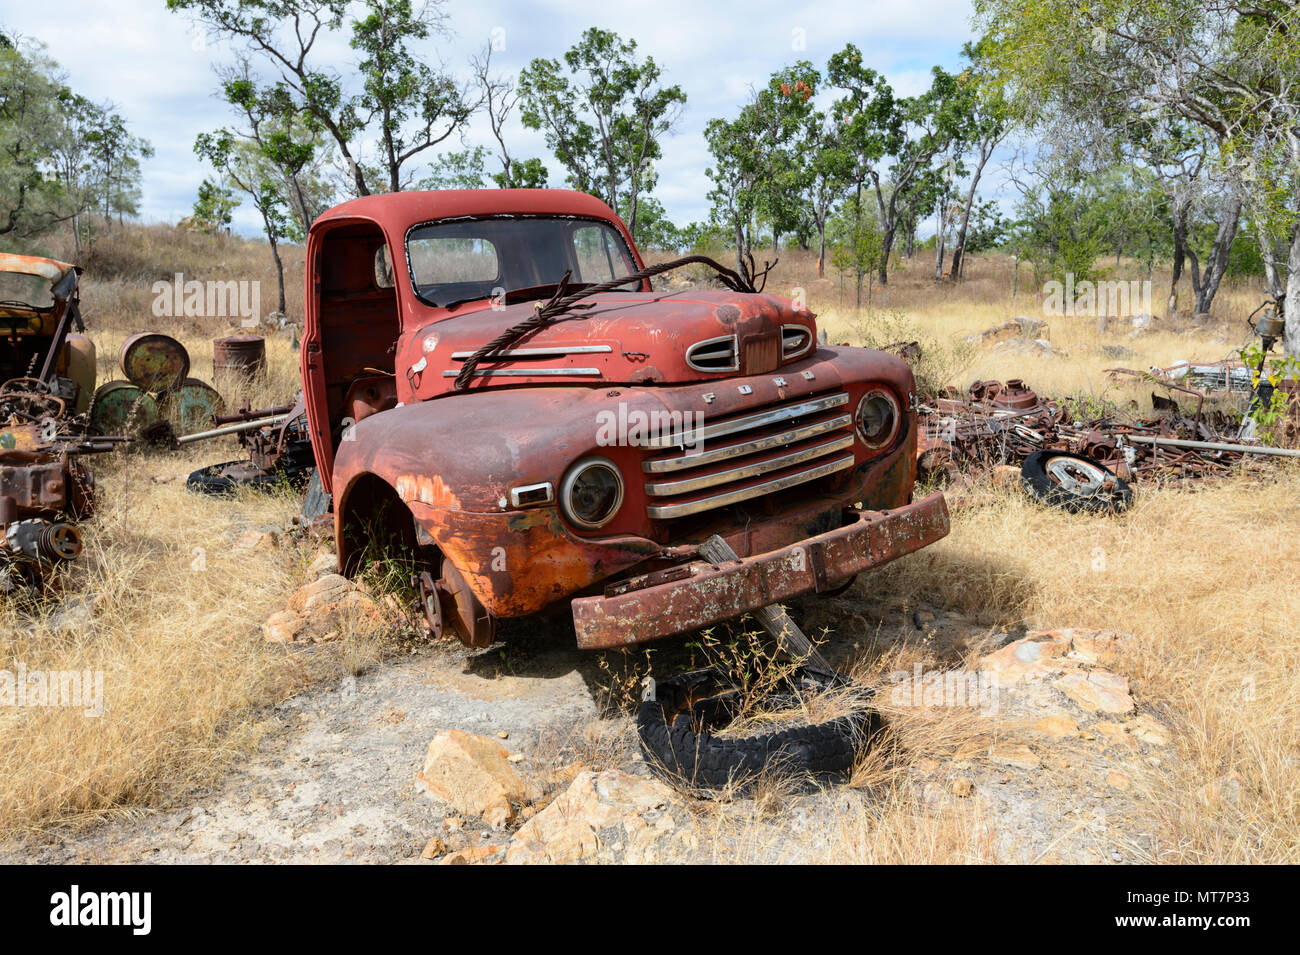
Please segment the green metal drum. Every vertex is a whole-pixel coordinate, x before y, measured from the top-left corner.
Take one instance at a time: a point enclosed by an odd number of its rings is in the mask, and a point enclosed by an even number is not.
[[[89,427],[92,433],[98,435],[135,435],[159,421],[161,417],[157,403],[153,397],[133,383],[118,380],[107,382],[96,390],[91,406]]]
[[[190,357],[181,343],[175,339],[159,333],[143,332],[131,336],[123,343],[119,356],[121,367],[128,381],[144,391],[154,393],[168,391],[184,382],[190,369]]]
[[[176,435],[190,434],[214,427],[210,418],[215,414],[221,414],[225,409],[224,400],[215,388],[200,379],[189,377],[180,384],[160,397],[159,406],[162,415],[167,419]]]

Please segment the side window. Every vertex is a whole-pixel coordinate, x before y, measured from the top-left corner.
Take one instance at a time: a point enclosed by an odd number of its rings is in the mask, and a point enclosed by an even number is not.
[[[387,243],[376,248],[374,266],[374,279],[376,287],[382,289],[390,289],[394,287],[394,281],[392,263]]]
[[[601,226],[579,226],[572,234],[578,271],[577,280],[586,283],[598,283],[607,281],[626,273],[622,253],[612,246],[612,230]]]

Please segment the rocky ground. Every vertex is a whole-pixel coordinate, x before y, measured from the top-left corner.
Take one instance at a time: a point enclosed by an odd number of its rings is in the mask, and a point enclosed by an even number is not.
[[[133,810],[84,830],[50,832],[0,848],[0,862],[231,862],[438,863],[816,861],[856,858],[854,846],[884,812],[881,786],[826,785],[811,790],[699,799],[652,775],[637,749],[634,727],[625,715],[609,715],[609,671],[559,640],[521,639],[484,652],[429,646],[328,687],[317,687],[274,707],[273,728],[254,755],[217,784],[163,810]],[[984,634],[959,615],[923,609],[912,620],[919,639],[960,647],[979,640],[986,651],[971,666],[897,673],[880,689],[886,709],[909,733],[935,713],[947,719],[960,707],[964,742],[912,761],[889,783],[891,806],[903,799],[920,815],[954,813],[974,823],[966,834],[971,860],[1121,862],[1152,858],[1155,836],[1143,782],[1172,757],[1168,727],[1136,704],[1133,686],[1117,668],[1127,638],[1115,632],[1065,630]],[[305,645],[330,638],[337,613],[373,614],[375,604],[321,565],[319,576],[266,625],[266,639]],[[815,613],[865,635],[838,640],[831,655],[843,658],[879,627],[853,595],[821,604]]]

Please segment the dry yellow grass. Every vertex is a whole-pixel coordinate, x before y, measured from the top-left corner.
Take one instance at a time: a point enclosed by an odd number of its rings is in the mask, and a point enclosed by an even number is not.
[[[371,637],[359,634],[307,655],[265,643],[259,625],[302,580],[315,546],[284,539],[274,550],[233,551],[239,533],[255,526],[283,527],[299,506],[289,495],[248,494],[233,503],[187,492],[185,476],[199,466],[242,456],[235,439],[227,438],[172,453],[99,455],[88,460],[97,480],[99,512],[86,528],[86,549],[62,583],[63,597],[37,606],[0,603],[0,670],[103,671],[103,714],[88,718],[80,708],[0,708],[5,747],[0,757],[0,835],[88,819],[130,807],[156,804],[212,779],[265,731],[271,705],[318,679],[354,672],[382,652]],[[192,375],[211,381],[212,339],[239,332],[237,319],[155,318],[152,283],[183,271],[187,278],[261,280],[264,308],[274,306],[274,289],[266,247],[232,238],[217,240],[163,227],[127,227],[124,234],[102,241],[82,283],[87,332],[97,344],[100,383],[123,376],[116,360],[121,343],[130,333],[152,329],[177,336],[191,353]],[[286,337],[268,332],[268,379],[246,390],[255,407],[290,400],[298,387],[297,356]],[[301,251],[289,249],[287,259],[297,263],[296,302],[301,302]],[[233,404],[244,395],[229,382],[216,382]],[[48,250],[69,259],[69,250]]]
[[[35,606],[0,605],[0,668],[10,670],[103,671],[103,715],[87,716],[81,708],[0,708],[6,746],[0,756],[0,834],[65,822],[124,807],[154,804],[214,778],[234,755],[245,751],[262,733],[270,706],[320,677],[343,675],[373,659],[378,649],[363,636],[309,655],[266,644],[259,624],[303,578],[305,564],[315,552],[287,542],[272,550],[232,550],[237,535],[247,527],[284,524],[297,505],[286,496],[251,495],[234,504],[187,493],[183,479],[195,462],[181,457],[133,456],[95,462],[103,508],[87,529],[87,548],[63,582],[64,599]]]
[[[1178,756],[1149,779],[1161,823],[1160,844],[1151,861],[1239,863],[1294,862],[1300,859],[1300,642],[1292,624],[1300,610],[1300,595],[1289,585],[1289,570],[1300,558],[1300,469],[1283,466],[1264,478],[1245,477],[1193,490],[1166,489],[1140,496],[1134,509],[1120,517],[1101,520],[1040,509],[1015,490],[985,489],[956,513],[949,538],[872,576],[871,588],[899,610],[923,600],[957,610],[990,627],[1028,622],[1030,626],[1115,628],[1135,635],[1135,645],[1117,664],[1133,678],[1138,705],[1173,726]],[[919,733],[915,710],[903,722],[904,761],[945,754],[955,746],[979,742],[980,725],[955,726],[950,712],[939,713],[940,725]],[[1226,782],[1241,795],[1232,799],[1216,798]],[[877,767],[868,777],[886,780]]]

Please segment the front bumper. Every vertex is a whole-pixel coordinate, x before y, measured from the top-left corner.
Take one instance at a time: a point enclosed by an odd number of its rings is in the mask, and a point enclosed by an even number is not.
[[[611,585],[604,595],[574,599],[571,605],[579,648],[604,649],[634,644],[714,625],[758,608],[807,594],[829,590],[857,573],[884,564],[943,538],[949,531],[949,514],[942,494],[936,493],[906,506],[886,511],[850,509],[844,526],[789,546],[717,566],[699,561]]]

